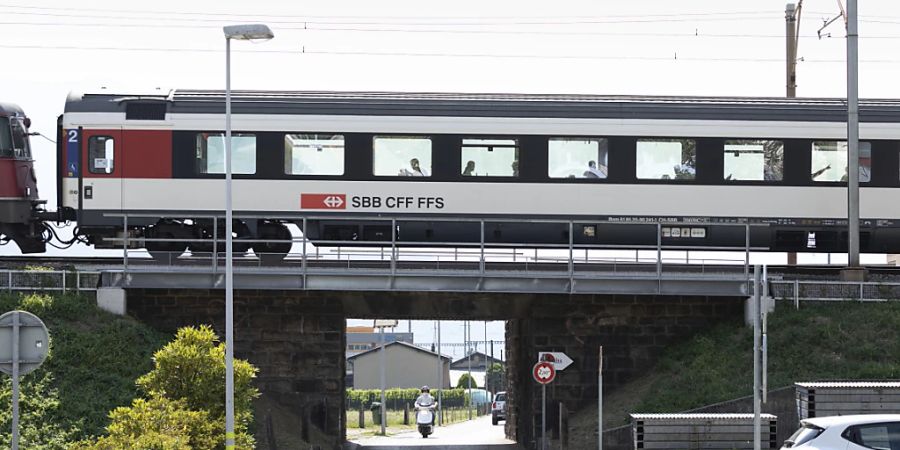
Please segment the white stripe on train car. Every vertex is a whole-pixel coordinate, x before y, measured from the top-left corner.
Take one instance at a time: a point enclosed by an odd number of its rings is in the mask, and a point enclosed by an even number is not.
[[[846,217],[846,188],[835,186],[724,186],[657,184],[569,184],[437,182],[308,180],[234,180],[234,209],[248,212],[323,212],[322,208],[301,210],[301,194],[345,195],[346,202],[340,211],[351,213],[481,215],[512,215],[535,218],[546,215],[572,216],[733,217],[768,218],[822,218],[841,219]],[[224,208],[223,181],[199,179],[128,179],[118,180],[98,178],[89,180],[93,187],[94,198],[85,209],[182,211],[213,210]],[[900,202],[896,201],[896,188],[861,188],[861,218],[900,219]],[[121,189],[121,196],[103,191]]]
[[[652,136],[748,138],[846,139],[846,124],[840,122],[680,120],[556,118],[462,117],[410,116],[301,115],[233,114],[232,119],[233,130],[246,132],[257,131],[304,131],[308,132],[454,134],[605,136]],[[125,113],[79,113],[65,113],[63,120],[65,128],[103,129],[108,128],[184,130],[203,131],[224,129],[224,114],[202,114],[168,113],[165,121],[125,120]],[[900,135],[900,123],[860,123],[860,139],[897,139]]]

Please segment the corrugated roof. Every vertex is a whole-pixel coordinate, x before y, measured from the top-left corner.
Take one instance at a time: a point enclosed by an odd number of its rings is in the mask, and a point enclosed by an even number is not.
[[[900,381],[860,381],[858,382],[801,382],[795,383],[795,386],[807,388],[900,388]]]
[[[634,420],[712,420],[731,421],[753,419],[755,414],[733,413],[677,413],[675,414],[631,414],[630,417]],[[776,416],[769,414],[760,414],[762,420],[775,420]]]

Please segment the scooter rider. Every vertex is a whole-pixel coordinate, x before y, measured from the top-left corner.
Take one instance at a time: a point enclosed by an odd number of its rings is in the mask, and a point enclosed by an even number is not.
[[[430,394],[430,388],[426,385],[421,388],[421,394],[417,398],[414,404],[416,409],[423,408],[430,408],[434,407],[435,403],[435,399]],[[432,426],[434,422],[434,414],[432,414]]]

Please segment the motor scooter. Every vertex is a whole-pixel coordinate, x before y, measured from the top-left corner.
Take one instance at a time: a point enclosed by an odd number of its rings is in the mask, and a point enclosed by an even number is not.
[[[417,427],[423,438],[426,438],[435,431],[433,423],[434,421],[435,407],[433,404],[428,406],[419,406],[416,410],[416,417]]]

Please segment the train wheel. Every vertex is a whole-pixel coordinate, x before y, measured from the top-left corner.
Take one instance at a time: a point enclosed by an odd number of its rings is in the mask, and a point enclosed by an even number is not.
[[[280,242],[271,242],[257,243],[253,244],[254,251],[264,264],[277,264],[281,262],[290,251],[292,246],[291,240],[293,236],[285,224],[277,222],[267,221],[261,221],[258,226],[258,239],[267,240],[276,240]]]
[[[196,256],[210,256],[213,251],[213,246],[216,245],[216,250],[220,257],[226,253],[225,228],[224,221],[220,221],[214,229],[212,223],[199,223],[195,221],[193,228],[197,241],[191,243],[189,247],[192,253]],[[235,256],[242,255],[249,250],[250,245],[242,240],[251,238],[251,234],[246,224],[240,221],[235,220],[233,223],[233,252]],[[213,233],[217,231],[216,243],[214,244]]]
[[[187,248],[186,242],[173,242],[170,240],[179,239],[189,239],[191,236],[190,229],[179,222],[171,220],[162,220],[144,230],[144,236],[149,239],[160,239],[165,241],[149,241],[145,243],[145,247],[155,261],[172,264]]]

